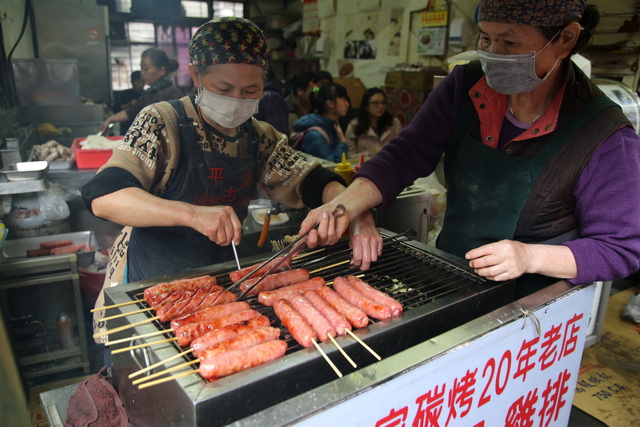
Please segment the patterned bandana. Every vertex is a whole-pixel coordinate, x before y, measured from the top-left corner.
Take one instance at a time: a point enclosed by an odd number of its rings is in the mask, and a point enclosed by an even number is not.
[[[586,0],[482,0],[479,12],[478,21],[551,27],[562,26],[566,25],[571,22],[580,21],[586,5]]]
[[[219,17],[201,25],[192,38],[188,47],[190,58],[193,64],[207,65],[232,63],[239,64],[247,64],[259,66],[266,70],[268,69],[269,51],[264,33],[252,21],[237,17]]]

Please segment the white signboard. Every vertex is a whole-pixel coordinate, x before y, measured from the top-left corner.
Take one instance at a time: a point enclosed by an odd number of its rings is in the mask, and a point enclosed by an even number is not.
[[[306,421],[304,425],[337,425],[391,427],[430,427],[445,426],[449,427],[516,426],[567,426],[590,316],[595,287],[589,286],[556,301],[516,321],[509,323],[409,372],[359,395]]]

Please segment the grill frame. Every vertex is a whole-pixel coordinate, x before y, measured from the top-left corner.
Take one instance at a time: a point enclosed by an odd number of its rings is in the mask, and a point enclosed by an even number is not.
[[[180,349],[170,343],[111,356],[114,381],[131,422],[137,425],[156,425],[169,422],[180,425],[224,425],[252,415],[280,403],[336,381],[338,385],[346,379],[337,379],[330,368],[314,348],[303,349],[289,339],[290,347],[285,357],[253,369],[208,383],[195,374],[141,390],[131,384],[127,376],[140,368],[175,355]],[[416,241],[393,243],[403,251],[413,252],[415,257],[422,255],[440,264],[456,279],[465,278],[464,283],[453,291],[427,302],[409,304],[402,317],[374,323],[354,332],[385,359],[507,304],[513,300],[514,282],[495,283],[479,278],[461,260]],[[353,369],[329,342],[320,345],[344,375],[372,367],[377,361],[359,344],[349,337],[338,337],[337,341],[358,365],[358,369]],[[107,305],[129,301],[131,296],[158,282],[154,280],[119,286],[105,291]],[[225,274],[235,269],[235,263],[229,262],[184,273],[167,279],[191,277],[203,274]],[[139,334],[157,331],[157,324],[147,324],[112,335],[110,340],[132,336],[132,330]],[[133,314],[110,322],[109,328],[140,321],[151,315]],[[408,273],[399,263],[391,263],[383,257],[379,263],[379,270],[393,270],[399,268],[401,273]],[[264,259],[264,255],[244,259],[242,265],[249,265]],[[136,304],[116,309],[128,313],[137,309]],[[273,320],[275,316],[269,307],[261,310]],[[340,251],[339,247],[328,252],[328,260]],[[185,361],[181,359],[166,363],[167,368]],[[248,300],[255,309],[259,303],[253,298]],[[370,281],[365,275],[365,280],[375,286],[376,280]],[[338,274],[353,274],[356,270],[345,273],[344,269]],[[330,273],[326,279],[331,280],[336,273]],[[385,230],[380,230],[386,236],[393,234]],[[143,359],[142,366],[135,363]],[[166,368],[162,366],[151,373]],[[391,254],[390,247],[384,251]]]

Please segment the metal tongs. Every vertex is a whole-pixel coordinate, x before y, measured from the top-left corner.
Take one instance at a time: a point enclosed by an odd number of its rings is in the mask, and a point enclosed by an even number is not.
[[[262,268],[280,256],[287,251],[289,251],[289,253],[276,263],[269,268],[254,284],[240,294],[236,300],[237,302],[252,290],[267,276],[275,269],[299,251],[306,243],[306,238],[311,231],[318,228],[319,224],[316,224],[306,232],[300,235],[292,242],[266,260],[249,273],[229,287],[227,291],[239,288],[242,283]],[[346,208],[340,203],[333,212],[334,218],[338,218],[346,213]]]

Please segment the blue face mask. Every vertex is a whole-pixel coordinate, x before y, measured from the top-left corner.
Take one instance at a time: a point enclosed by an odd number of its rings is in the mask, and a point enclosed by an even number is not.
[[[486,76],[487,84],[498,93],[509,95],[531,91],[538,87],[550,74],[558,63],[558,60],[551,69],[546,74],[543,78],[539,78],[536,74],[535,69],[535,57],[546,48],[559,33],[559,31],[544,47],[537,52],[510,55],[496,54],[484,51],[478,49],[477,51],[481,64],[483,70]]]

